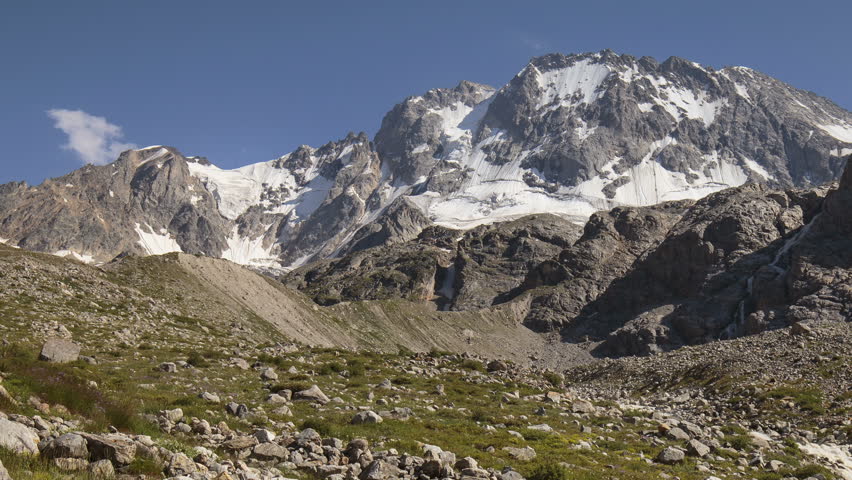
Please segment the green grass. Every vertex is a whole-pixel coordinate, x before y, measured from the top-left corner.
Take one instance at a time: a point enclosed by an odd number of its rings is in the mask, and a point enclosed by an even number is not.
[[[790,399],[797,405],[799,409],[816,414],[822,414],[826,413],[823,395],[821,391],[813,387],[790,385],[789,386],[779,387],[772,390],[763,395],[765,399]]]

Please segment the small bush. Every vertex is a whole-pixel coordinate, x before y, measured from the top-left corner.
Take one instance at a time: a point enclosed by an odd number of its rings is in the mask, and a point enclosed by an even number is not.
[[[567,468],[555,463],[548,463],[537,466],[527,478],[530,480],[569,480],[569,472]]]
[[[343,365],[337,362],[331,362],[322,365],[318,370],[319,375],[327,376],[336,373],[342,372],[345,368]]]
[[[198,368],[205,368],[210,366],[210,364],[204,356],[200,352],[194,351],[187,357],[187,363],[192,366]]]
[[[355,360],[350,360],[347,364],[347,370],[349,371],[350,377],[360,377],[365,375],[366,368],[363,361],[357,359],[353,359]]]
[[[158,476],[162,474],[164,466],[158,460],[151,458],[145,458],[138,455],[128,467],[128,473],[136,475],[153,476]]]
[[[474,371],[485,372],[485,368],[482,362],[476,360],[470,359],[466,359],[462,361],[461,367],[470,370]]]
[[[302,423],[300,427],[302,430],[310,428],[314,430],[318,433],[323,437],[329,437],[333,436],[334,427],[328,421],[320,419],[307,419]]]
[[[547,371],[542,375],[544,379],[548,381],[551,385],[557,388],[562,387],[564,383],[564,379],[563,375],[553,372]]]
[[[751,449],[752,445],[752,439],[747,435],[735,435],[733,436],[726,437],[727,442],[735,449],[741,451]]]

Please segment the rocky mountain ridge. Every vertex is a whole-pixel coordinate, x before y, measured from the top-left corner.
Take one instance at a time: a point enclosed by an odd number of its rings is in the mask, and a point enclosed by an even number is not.
[[[751,181],[778,187],[811,187],[837,178],[852,147],[852,115],[829,101],[742,66],[716,70],[674,57],[662,63],[606,51],[575,55],[552,54],[534,59],[500,90],[469,82],[406,99],[386,115],[374,139],[353,134],[319,148],[303,147],[276,160],[223,171],[201,157],[185,157],[175,148],[157,146],[123,153],[115,163],[102,167],[89,166],[35,187],[16,182],[0,187],[0,241],[10,244],[100,264],[122,254],[159,254],[176,251],[222,258],[257,268],[280,271],[371,246],[412,240],[431,224],[460,230],[537,213],[553,213],[582,224],[597,211],[620,206],[647,206],[670,200],[693,199]]]

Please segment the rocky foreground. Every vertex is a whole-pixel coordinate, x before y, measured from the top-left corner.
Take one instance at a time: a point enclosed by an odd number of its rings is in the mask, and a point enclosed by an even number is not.
[[[0,357],[0,447],[0,459],[9,471],[0,478],[96,478],[253,479],[314,478],[375,480],[390,479],[642,479],[646,478],[727,479],[852,479],[852,434],[849,360],[852,331],[847,324],[815,322],[773,332],[773,336],[741,339],[651,357],[601,361],[559,372],[441,352],[382,355],[286,345],[247,345],[186,355],[179,350],[116,351],[104,356],[69,339],[68,329],[58,324],[40,349],[4,341]],[[767,368],[761,374],[750,370],[754,356],[767,357]]]

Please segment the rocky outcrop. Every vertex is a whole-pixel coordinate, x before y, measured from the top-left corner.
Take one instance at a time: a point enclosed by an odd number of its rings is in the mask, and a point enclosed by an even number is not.
[[[287,284],[308,294],[320,304],[331,304],[343,301],[398,298],[419,301],[434,301],[443,310],[475,310],[503,302],[519,284],[529,270],[571,244],[578,236],[579,226],[554,215],[535,215],[513,221],[481,226],[465,232],[437,227],[426,228],[415,240],[403,243],[398,242],[348,254],[339,259],[324,260],[295,270],[284,278]]]

